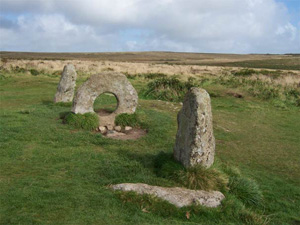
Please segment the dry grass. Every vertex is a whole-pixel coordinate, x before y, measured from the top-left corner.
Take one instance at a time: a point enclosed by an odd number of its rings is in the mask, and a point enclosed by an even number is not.
[[[234,68],[229,68],[213,66],[185,65],[175,65],[159,64],[147,63],[125,62],[102,61],[86,60],[33,60],[23,59],[19,60],[15,59],[9,59],[0,61],[0,68],[8,70],[18,70],[22,69],[29,70],[33,69],[44,72],[49,73],[54,76],[60,76],[60,72],[67,63],[71,63],[74,64],[79,75],[84,77],[104,71],[115,71],[133,75],[138,74],[161,73],[170,76],[175,75],[179,75],[181,80],[186,80],[190,77],[199,78],[209,77],[210,78],[216,77],[215,78],[241,70],[239,67]],[[300,71],[291,70],[279,71],[277,70],[255,69],[255,74],[249,76],[249,79],[255,79],[258,77],[265,80],[267,82],[271,82],[276,84],[299,85],[300,83]],[[276,76],[271,75],[276,73]]]

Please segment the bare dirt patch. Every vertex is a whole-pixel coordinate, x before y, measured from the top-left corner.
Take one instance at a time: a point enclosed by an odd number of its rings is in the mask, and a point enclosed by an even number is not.
[[[140,138],[146,135],[147,133],[147,131],[142,129],[136,128],[131,129],[133,130],[122,132],[112,131],[108,131],[108,132],[104,137],[113,139],[122,140],[135,140]]]

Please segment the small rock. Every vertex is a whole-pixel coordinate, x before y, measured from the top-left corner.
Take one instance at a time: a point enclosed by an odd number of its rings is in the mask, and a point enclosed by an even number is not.
[[[122,129],[121,126],[115,126],[115,128],[114,129],[119,132],[121,132]]]
[[[129,131],[132,130],[132,127],[128,126],[125,126],[125,131]]]
[[[102,126],[101,125],[98,129],[101,133],[102,134],[106,133],[106,127]]]
[[[113,126],[112,125],[108,125],[106,126],[108,130],[113,130]]]

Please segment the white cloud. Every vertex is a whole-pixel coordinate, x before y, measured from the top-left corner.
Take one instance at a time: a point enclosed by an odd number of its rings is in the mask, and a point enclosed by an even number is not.
[[[8,26],[9,22],[0,22],[0,50],[56,51],[106,51],[157,50],[240,53],[273,53],[300,52],[299,35],[299,28],[290,23],[288,11],[283,5],[272,0],[154,0],[150,1],[144,0],[72,0],[0,0],[1,10],[1,15],[12,14],[17,16],[16,26]]]

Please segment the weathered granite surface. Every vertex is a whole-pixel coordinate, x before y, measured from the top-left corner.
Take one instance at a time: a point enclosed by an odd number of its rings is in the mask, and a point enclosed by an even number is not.
[[[167,201],[179,208],[182,207],[191,205],[195,204],[198,205],[202,205],[208,207],[216,207],[220,205],[222,200],[226,197],[219,191],[211,191],[211,192],[200,190],[192,190],[184,188],[174,187],[175,188],[170,188],[155,186],[139,183],[134,184],[132,183],[125,183],[112,186],[113,190],[129,191],[133,191],[139,194],[149,194],[157,197]]]
[[[70,64],[67,64],[64,68],[62,73],[60,81],[57,88],[57,91],[55,95],[54,102],[71,102],[73,99],[76,83],[77,75],[74,65]]]
[[[110,93],[114,95],[118,101],[118,105],[116,110],[105,118],[103,116],[102,121],[105,121],[105,124],[101,124],[101,116],[100,119],[100,125],[103,126],[109,125],[113,125],[116,114],[127,113],[134,113],[136,109],[138,101],[138,96],[136,91],[129,81],[125,75],[117,72],[103,72],[98,74],[91,76],[78,90],[73,101],[72,112],[77,113],[83,114],[85,113],[94,112],[93,105],[96,98],[103,93]]]
[[[186,95],[183,104],[182,108],[179,112],[177,118],[178,125],[178,129],[176,137],[176,141],[174,149],[174,158],[182,163],[186,167],[201,165],[207,168],[211,166],[214,162],[215,146],[215,139],[213,133],[212,115],[211,108],[210,96],[204,89],[196,88],[192,88]]]

